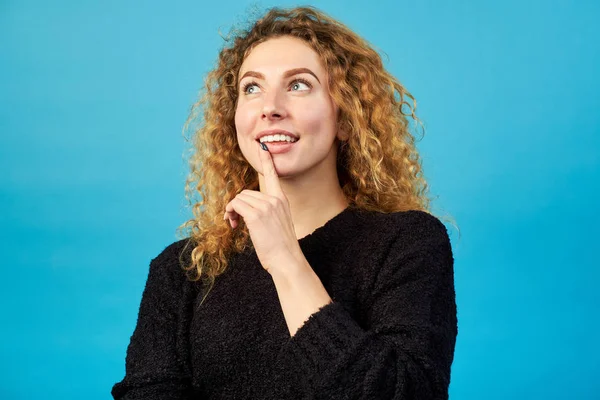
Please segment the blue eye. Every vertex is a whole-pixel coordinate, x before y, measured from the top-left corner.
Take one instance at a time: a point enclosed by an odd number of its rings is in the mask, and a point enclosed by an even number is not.
[[[293,92],[294,91],[303,91],[310,90],[312,86],[311,85],[311,84],[303,79],[295,79],[290,86]]]
[[[260,88],[256,82],[249,82],[245,84],[242,89],[243,93],[248,94],[254,94],[260,91]]]

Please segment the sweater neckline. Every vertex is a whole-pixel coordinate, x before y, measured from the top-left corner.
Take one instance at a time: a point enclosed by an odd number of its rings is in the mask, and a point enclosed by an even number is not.
[[[337,231],[341,223],[342,225],[354,208],[350,205],[349,205],[339,213],[330,219],[321,226],[317,228],[312,232],[299,239],[298,238],[298,243],[303,246],[310,247],[312,243],[320,239],[320,237],[327,234],[327,232],[333,232],[334,236]]]

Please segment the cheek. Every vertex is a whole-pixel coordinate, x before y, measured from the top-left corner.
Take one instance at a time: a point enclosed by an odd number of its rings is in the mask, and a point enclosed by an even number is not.
[[[320,132],[322,136],[328,136],[326,135],[336,128],[336,119],[335,114],[331,108],[324,105],[320,107],[316,107],[313,105],[304,109],[301,122],[305,130],[315,132]]]
[[[238,135],[243,134],[248,131],[252,129],[252,115],[251,111],[247,105],[241,105],[236,108],[235,118],[234,120],[236,128]]]
[[[254,123],[249,107],[243,105],[237,107],[235,114],[234,121],[236,133],[236,138],[240,149],[245,158],[249,161],[251,157],[250,152],[252,148],[248,138],[252,135]]]
[[[243,123],[243,116],[241,112],[239,106],[236,110],[234,119],[234,123],[236,128],[237,133],[238,132],[241,130]]]

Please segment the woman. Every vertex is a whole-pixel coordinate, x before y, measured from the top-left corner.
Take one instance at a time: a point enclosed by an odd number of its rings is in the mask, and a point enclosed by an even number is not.
[[[444,224],[427,212],[429,203],[408,119],[416,120],[413,98],[397,80],[384,70],[379,55],[351,30],[313,8],[298,8],[289,10],[271,9],[246,31],[239,31],[220,54],[218,67],[208,75],[205,95],[193,108],[191,122],[202,107],[205,116],[196,130],[188,192],[202,197],[194,206],[194,219],[185,224],[188,237],[169,246],[152,261],[135,330],[128,348],[125,378],[112,388],[116,399],[447,399],[457,328],[452,251]]]

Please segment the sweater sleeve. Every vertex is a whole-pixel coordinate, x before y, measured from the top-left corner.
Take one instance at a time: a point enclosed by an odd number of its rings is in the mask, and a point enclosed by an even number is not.
[[[447,399],[450,380],[450,373],[457,333],[457,322],[451,245],[444,225],[433,216],[417,217],[396,237],[370,287],[370,297],[367,302],[367,323],[360,326],[341,304],[334,302],[328,304],[312,315],[291,339],[293,352],[304,373],[305,385],[318,399],[429,399]]]
[[[160,255],[151,261],[147,281],[143,292],[136,326],[127,349],[126,362],[126,371],[124,379],[113,386],[111,393],[115,400],[131,400],[136,399],[155,400],[180,400],[189,398],[191,383],[189,363],[187,355],[187,344],[182,311],[184,300],[182,291],[184,274],[179,265],[177,246],[173,244],[165,249]]]

